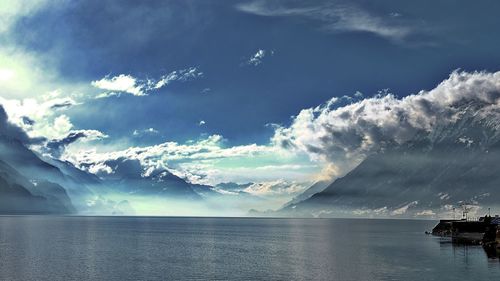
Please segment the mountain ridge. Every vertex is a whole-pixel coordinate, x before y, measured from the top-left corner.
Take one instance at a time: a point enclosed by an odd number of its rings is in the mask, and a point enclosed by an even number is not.
[[[475,105],[465,104],[457,108],[459,118],[455,122],[437,127],[430,132],[419,132],[409,141],[402,144],[390,144],[367,156],[359,165],[342,177],[337,179],[322,191],[303,201],[290,204],[279,210],[278,214],[305,216],[355,216],[359,215],[388,216],[401,216],[410,217],[436,215],[450,212],[451,207],[465,202],[486,207],[495,205],[500,195],[500,139],[498,124],[494,123],[477,111]]]

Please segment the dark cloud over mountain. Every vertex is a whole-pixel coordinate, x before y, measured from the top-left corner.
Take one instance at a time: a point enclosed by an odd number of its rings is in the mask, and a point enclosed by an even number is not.
[[[53,157],[58,158],[61,156],[67,146],[79,140],[92,140],[99,139],[107,137],[107,136],[98,131],[94,130],[75,130],[77,131],[72,131],[67,134],[64,138],[51,140],[47,142],[46,147]]]
[[[500,181],[498,160],[500,156],[500,72],[494,73],[477,72],[473,73],[455,72],[433,90],[425,91],[399,99],[391,95],[374,97],[342,107],[332,108],[332,104],[301,112],[291,127],[278,130],[278,137],[284,137],[293,147],[336,167],[334,177],[339,177],[323,191],[302,202],[295,202],[283,211],[298,215],[333,216],[343,215],[400,216],[434,216],[438,214],[450,216],[452,208],[464,202],[495,208],[499,192]]]
[[[15,139],[20,141],[24,144],[34,144],[43,142],[46,139],[42,138],[30,138],[23,129],[9,122],[7,113],[2,105],[0,105],[0,134],[6,137]]]
[[[391,94],[377,96],[352,103],[345,106],[336,106],[339,99],[333,98],[325,104],[317,107],[303,110],[295,117],[290,127],[278,127],[273,139],[276,144],[299,151],[307,153],[311,158],[320,160],[332,164],[336,167],[337,175],[342,175],[359,163],[369,154],[394,145],[402,144],[411,140],[421,134],[429,134],[431,138],[436,138],[442,128],[456,122],[470,106],[474,106],[474,115],[485,120],[495,130],[500,129],[500,106],[499,102],[500,94],[500,72],[493,73],[479,72],[470,73],[464,72],[453,72],[450,77],[442,82],[435,88],[429,91],[422,91],[417,94],[399,98]]]

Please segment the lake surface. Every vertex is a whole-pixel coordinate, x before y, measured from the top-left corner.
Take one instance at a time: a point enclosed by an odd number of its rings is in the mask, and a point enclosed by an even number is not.
[[[106,217],[4,216],[0,220],[0,280],[7,280],[244,280],[500,280],[500,261],[495,258],[488,258],[482,247],[453,246],[448,240],[425,235],[423,231],[432,229],[435,221],[320,219],[262,219],[240,218],[174,218]]]

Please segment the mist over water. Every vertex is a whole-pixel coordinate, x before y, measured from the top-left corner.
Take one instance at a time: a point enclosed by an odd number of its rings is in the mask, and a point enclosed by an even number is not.
[[[208,197],[201,200],[190,200],[179,198],[172,198],[149,195],[138,195],[122,193],[107,193],[102,196],[92,196],[86,199],[79,198],[78,200],[85,201],[87,205],[78,212],[79,215],[95,215],[100,216],[104,215],[145,216],[200,216],[237,217],[248,216],[249,210],[253,209],[266,210],[272,207],[277,209],[283,205],[281,202],[276,203],[259,197],[242,198],[238,196],[229,195]]]
[[[497,280],[500,276],[500,261],[496,258],[489,258],[481,246],[471,247],[454,246],[447,240],[425,235],[424,231],[432,228],[435,221],[400,220],[318,219],[194,218],[108,217],[5,216],[0,218],[0,279],[5,280],[312,280]]]

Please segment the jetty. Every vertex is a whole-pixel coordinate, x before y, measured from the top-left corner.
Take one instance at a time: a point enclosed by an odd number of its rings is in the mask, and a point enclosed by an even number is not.
[[[475,221],[463,219],[453,220],[441,220],[432,230],[431,234],[435,236],[448,237],[452,237],[452,242],[460,244],[471,244],[500,243],[500,238],[498,237],[500,234],[500,218],[498,215],[494,217],[488,216],[482,217]]]
[[[493,217],[489,214],[475,220],[468,217],[468,208],[464,207],[462,218],[458,219],[442,219],[432,230],[431,234],[435,236],[446,237],[451,237],[453,243],[462,244],[470,244],[483,245],[494,248],[500,249],[500,216],[497,215]]]

